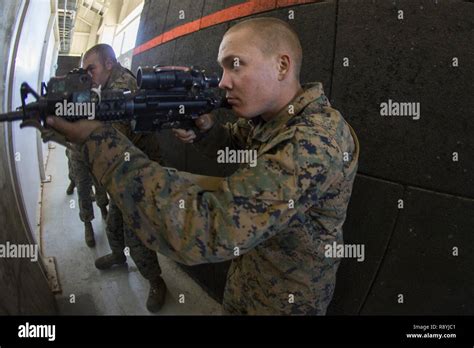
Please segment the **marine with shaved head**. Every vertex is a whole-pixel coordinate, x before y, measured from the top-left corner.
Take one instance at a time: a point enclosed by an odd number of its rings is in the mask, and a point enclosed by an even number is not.
[[[149,159],[112,127],[93,121],[82,121],[72,126],[57,119],[49,119],[50,124],[73,141],[83,144],[83,151],[96,177],[107,189],[133,230],[148,247],[184,264],[191,265],[232,260],[228,274],[223,303],[224,312],[231,314],[296,315],[324,315],[333,295],[339,259],[325,256],[325,245],[343,242],[342,230],[357,168],[358,148],[355,135],[340,113],[330,105],[319,82],[301,85],[299,79],[302,57],[301,45],[295,32],[286,22],[273,18],[254,18],[239,23],[226,32],[219,47],[218,61],[224,71],[219,88],[224,89],[238,121],[219,125],[212,114],[203,115],[195,122],[202,133],[198,139],[193,131],[175,130],[176,136],[214,159],[220,149],[255,150],[258,154],[256,166],[244,164],[234,173],[222,181],[214,192],[189,181],[184,174],[167,170]],[[130,152],[130,162],[123,162],[123,152]],[[179,200],[184,200],[186,209],[180,209]]]

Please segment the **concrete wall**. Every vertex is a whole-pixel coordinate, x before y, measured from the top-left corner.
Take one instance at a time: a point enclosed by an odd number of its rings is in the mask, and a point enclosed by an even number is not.
[[[0,315],[12,314],[55,314],[55,305],[53,296],[49,289],[45,276],[38,262],[33,262],[25,258],[2,258],[0,260]],[[10,169],[13,164],[8,152],[6,124],[2,123],[0,127],[0,176],[0,190],[1,194],[0,207],[0,244],[4,245],[8,242],[14,244],[33,244],[34,240],[27,225],[22,222],[29,223],[22,218],[18,199],[13,186],[13,179]],[[20,2],[14,1],[2,2],[2,11],[0,21],[0,37],[1,47],[0,86],[0,104],[3,112],[6,108],[5,91],[7,86],[5,82],[7,73],[11,40],[14,32],[15,20],[20,17]]]
[[[321,81],[333,106],[340,110],[359,135],[361,146],[360,166],[344,230],[346,243],[365,244],[366,261],[343,260],[338,274],[336,291],[329,314],[474,314],[474,254],[468,250],[473,243],[472,231],[474,202],[472,122],[473,98],[473,43],[474,4],[464,1],[407,1],[334,0],[286,7],[259,14],[288,20],[299,34],[304,50],[302,82]],[[225,22],[170,41],[134,56],[133,69],[141,65],[169,64],[178,65],[199,65],[210,71],[219,71],[215,60],[222,35],[233,22]],[[169,30],[244,1],[210,1],[206,0],[176,1],[146,1],[137,40],[137,46]],[[166,132],[162,137],[162,145],[170,163],[179,169],[220,176],[228,171],[194,152],[192,148],[181,144]],[[220,265],[207,265],[185,268],[201,282],[215,298],[221,299],[228,262]],[[389,99],[401,102],[419,102],[421,106],[421,119],[380,116],[380,104]],[[185,20],[178,19],[179,10],[185,10]],[[459,59],[459,67],[452,66],[453,56]],[[294,11],[295,20],[289,20],[289,9]],[[458,152],[459,161],[453,161],[453,152]],[[343,66],[344,58],[349,58],[349,66]],[[460,251],[457,257],[452,254],[455,247]],[[403,208],[399,208],[399,199],[403,200]],[[399,295],[403,295],[403,303],[399,303]],[[404,19],[399,19],[401,9]]]

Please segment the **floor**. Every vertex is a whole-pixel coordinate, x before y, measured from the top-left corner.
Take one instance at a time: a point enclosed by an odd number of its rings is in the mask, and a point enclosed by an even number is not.
[[[98,207],[94,205],[95,218],[93,224],[97,245],[93,248],[87,247],[84,240],[83,224],[80,220],[77,199],[77,190],[70,196],[65,194],[69,182],[67,164],[64,147],[57,145],[49,152],[46,175],[51,175],[51,182],[44,184],[42,212],[42,235],[43,255],[55,257],[57,271],[62,292],[56,296],[60,313],[68,315],[150,315],[145,306],[149,288],[148,282],[140,275],[130,255],[127,262],[128,266],[119,266],[106,271],[98,271],[94,265],[95,259],[110,252],[105,232],[105,223],[102,219]],[[177,266],[175,262],[159,254],[159,262],[163,271],[162,275],[168,287],[166,303],[158,315],[221,315],[221,305],[207,295],[201,287]]]

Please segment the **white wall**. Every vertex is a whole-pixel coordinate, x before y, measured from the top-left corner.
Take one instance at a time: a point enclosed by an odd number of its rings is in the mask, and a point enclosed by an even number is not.
[[[20,89],[21,82],[27,81],[35,90],[40,86],[40,75],[47,80],[54,72],[53,67],[56,62],[55,42],[53,31],[48,32],[48,24],[50,20],[52,5],[50,0],[31,0],[28,6],[24,23],[21,29],[19,45],[15,62],[12,99],[12,107],[21,106]],[[29,128],[20,129],[19,122],[14,122],[12,129],[12,138],[13,152],[20,158],[15,163],[18,181],[20,186],[22,198],[26,211],[30,227],[33,234],[36,228],[37,209],[41,179],[40,175],[38,157],[37,130]],[[42,59],[42,53],[46,51],[46,56]],[[41,65],[43,61],[45,65],[44,70]],[[48,45],[44,51],[43,45]],[[32,96],[27,101],[33,101]]]

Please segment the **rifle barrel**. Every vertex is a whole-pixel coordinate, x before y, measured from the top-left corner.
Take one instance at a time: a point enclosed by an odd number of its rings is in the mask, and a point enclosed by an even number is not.
[[[9,121],[23,120],[23,111],[11,111],[13,112],[9,112],[2,114],[0,114],[0,122]]]

